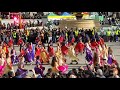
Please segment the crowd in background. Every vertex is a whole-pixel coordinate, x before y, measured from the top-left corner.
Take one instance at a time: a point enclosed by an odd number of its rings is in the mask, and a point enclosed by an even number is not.
[[[3,24],[0,20],[0,30],[10,30],[17,29],[15,30],[22,28],[20,29],[23,29],[31,27],[36,27],[43,26],[43,24],[42,20],[37,20],[36,22],[34,21],[30,21],[29,19],[29,22],[23,23],[22,24],[20,28],[20,25],[19,24],[11,23],[6,23],[8,24],[4,23]]]
[[[51,30],[43,28],[42,30],[37,29],[35,30],[25,30],[24,32],[20,31],[7,31],[1,32],[1,38],[0,36],[1,41],[0,58],[1,63],[0,64],[0,74],[2,78],[53,78],[119,78],[120,74],[119,69],[120,71],[119,66],[114,56],[113,52],[111,48],[106,46],[103,39],[97,33],[95,28],[87,30],[82,29],[78,30],[78,28],[74,28],[61,30],[60,28]],[[65,56],[68,56],[72,62],[79,60],[77,57],[78,54],[81,53],[81,49],[83,50],[82,54],[85,54],[86,64],[85,66],[80,66],[77,71],[77,69],[73,69],[67,72],[68,68]],[[25,63],[27,64],[28,63],[32,64],[33,62],[35,63],[35,67],[31,70],[27,69],[25,69]],[[48,69],[47,73],[44,73],[44,72],[46,68],[42,66],[44,65],[41,63],[46,63],[51,64],[51,66],[53,67]],[[20,55],[17,55],[15,49],[13,45],[19,45],[20,47]],[[57,51],[55,51],[53,47],[53,43],[59,43],[57,47]],[[14,64],[18,64],[18,67],[17,71],[14,71],[13,66]],[[28,72],[33,72],[33,76],[27,76]],[[45,45],[46,44],[48,44],[49,49],[47,51]],[[51,56],[52,60],[52,62],[50,63],[49,61]],[[10,47],[11,51],[8,50],[8,47]],[[82,47],[78,45],[81,45],[85,47],[80,48]],[[6,62],[7,64],[7,71],[6,68]],[[34,44],[36,45],[34,47],[33,43]]]
[[[46,28],[38,29],[40,28],[32,29],[27,29],[26,27],[42,26],[42,23],[37,22],[36,26],[34,23],[30,23],[30,21],[28,24],[24,25],[24,30],[22,31],[19,30],[18,27],[13,24],[12,25],[8,24],[8,25],[3,24],[3,26],[1,23],[0,32],[0,77],[3,78],[119,78],[120,76],[120,68],[118,63],[113,53],[114,53],[111,47],[108,47],[104,42],[104,41],[109,42],[115,41],[115,42],[119,41],[120,34],[120,30],[118,29],[113,32],[109,30],[105,33],[104,30],[99,33],[97,32],[96,28],[90,29],[67,28],[62,29],[58,28]],[[72,62],[69,64],[73,64],[73,62],[77,62],[75,63],[78,64],[78,60],[81,60],[78,57],[79,53],[81,55],[85,54],[85,64],[87,65],[81,66],[78,69],[74,68],[72,70],[68,70],[69,67],[65,61],[69,60]],[[31,70],[25,68],[25,65],[29,63],[31,64],[35,64],[34,68]],[[44,72],[46,68],[46,67],[43,66],[44,62],[52,66],[48,69],[46,74]],[[16,50],[15,49],[15,45],[19,46],[20,47],[19,51],[20,51],[19,55],[18,55]],[[18,65],[18,67],[16,71],[14,70],[13,65]],[[54,48],[53,44],[57,44],[57,50],[54,50]],[[29,71],[30,72],[34,73],[33,74],[32,76],[28,76]],[[28,18],[29,14],[28,12],[27,15],[22,15],[26,18]],[[39,15],[35,15],[35,16],[38,20]],[[69,59],[66,59],[66,57],[69,57]],[[50,63],[50,58],[52,59]],[[47,48],[46,46],[47,43]]]
[[[45,16],[43,12],[36,12],[32,14],[29,13],[31,12],[21,12],[22,18],[23,19],[40,19]],[[0,17],[3,19],[13,19],[13,15],[15,14],[10,14],[9,16],[9,12],[5,13],[2,13],[1,11],[1,16]],[[17,13],[18,13],[18,12],[17,11]]]

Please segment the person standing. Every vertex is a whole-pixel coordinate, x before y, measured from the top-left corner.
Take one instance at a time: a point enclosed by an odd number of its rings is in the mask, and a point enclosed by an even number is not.
[[[107,42],[110,42],[111,31],[108,29],[107,34]]]
[[[48,43],[48,33],[49,32],[45,31],[44,36],[44,43]]]
[[[12,36],[13,34],[14,44],[17,44],[17,34],[14,30],[13,32]]]

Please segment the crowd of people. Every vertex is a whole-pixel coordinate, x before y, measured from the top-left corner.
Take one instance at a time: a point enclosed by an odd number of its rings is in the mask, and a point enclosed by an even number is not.
[[[15,23],[2,23],[0,20],[0,30],[7,30],[10,31],[8,30],[19,29],[25,29],[31,27],[38,27],[43,26],[43,21],[41,20],[37,20],[36,22],[34,21],[30,21],[29,19],[29,22],[22,23],[21,26],[21,28],[19,24]]]
[[[59,28],[57,29],[48,30],[44,28],[41,30],[38,29],[34,30],[30,30],[18,31],[12,30],[14,31],[9,31],[5,30],[0,32],[1,35],[0,40],[0,77],[3,78],[119,78],[120,74],[120,70],[119,65],[117,61],[114,56],[112,48],[107,46],[104,42],[104,39],[98,35],[95,28],[92,29],[94,30],[83,30],[85,29],[78,30],[78,28],[73,28],[69,29],[65,28],[64,30]],[[71,62],[70,64],[76,63],[77,65],[79,60],[81,60],[78,56],[80,53],[81,55],[85,54],[85,59],[86,65],[82,66],[79,67],[78,70],[75,68],[71,70],[67,71],[69,67],[67,61],[70,60]],[[24,66],[28,64],[29,62],[31,65],[35,63],[35,67],[31,70],[25,68]],[[52,66],[48,69],[47,73],[44,73],[46,67],[43,66],[44,63]],[[20,52],[18,55],[14,45],[18,45],[20,48]],[[16,71],[15,71],[13,67],[14,65],[18,65],[18,67]],[[33,72],[33,76],[28,76],[28,72]],[[57,50],[55,50],[53,44],[57,44]],[[65,58],[69,56],[69,59]],[[47,48],[46,44],[48,44]]]
[[[45,16],[43,12],[35,12],[34,14],[34,11],[32,15],[30,12],[21,12],[22,16],[22,19],[40,19]],[[10,13],[8,12],[1,12],[1,14],[0,18],[5,19],[13,19],[13,14],[10,14],[11,12]],[[17,12],[13,12],[14,13],[19,13]]]
[[[107,42],[119,42],[120,40],[120,29],[118,28],[117,28],[113,30],[109,29],[107,30],[101,29],[100,32],[97,33]]]

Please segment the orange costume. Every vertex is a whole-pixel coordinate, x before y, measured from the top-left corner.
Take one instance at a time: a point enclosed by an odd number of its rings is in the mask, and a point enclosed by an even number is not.
[[[8,46],[5,44],[4,43],[3,50],[6,52],[4,53],[9,53]]]
[[[49,63],[49,59],[50,59],[49,55],[43,47],[41,50],[40,56],[41,60],[41,62],[45,63]]]

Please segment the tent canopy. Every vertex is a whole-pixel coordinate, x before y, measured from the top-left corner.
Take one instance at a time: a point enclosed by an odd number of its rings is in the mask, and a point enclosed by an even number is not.
[[[64,16],[71,16],[69,13],[65,12],[61,15]]]
[[[64,12],[62,15],[62,16],[57,15],[52,12],[48,15],[48,19],[49,21],[52,20],[57,20],[70,19],[76,19],[76,17],[69,14],[70,13]]]
[[[58,15],[53,13],[52,11],[48,16],[58,16]]]

